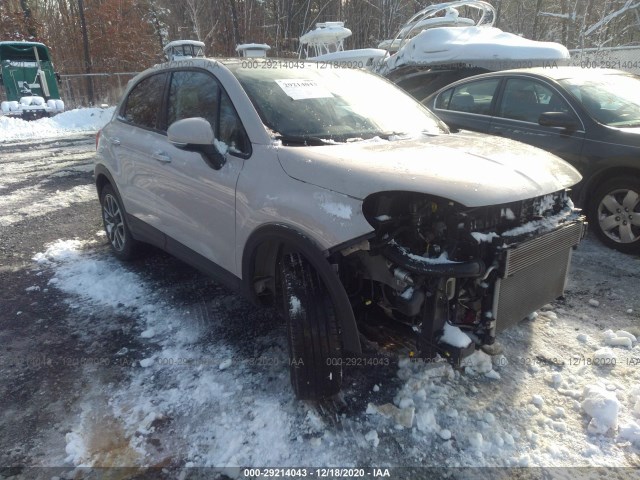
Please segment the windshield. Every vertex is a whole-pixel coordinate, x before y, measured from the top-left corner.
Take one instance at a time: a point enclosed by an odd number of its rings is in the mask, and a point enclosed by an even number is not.
[[[322,65],[298,63],[301,68],[260,69],[261,63],[254,63],[259,69],[236,66],[230,67],[244,88],[257,110],[264,124],[285,141],[289,139],[315,140],[316,144],[362,140],[378,136],[384,138],[444,133],[446,127],[430,112],[406,93],[384,80],[372,74],[350,69],[322,69]]]
[[[640,127],[640,79],[636,76],[617,74],[570,78],[559,81],[575,98],[579,100],[592,117],[597,121],[606,125],[618,127]]]

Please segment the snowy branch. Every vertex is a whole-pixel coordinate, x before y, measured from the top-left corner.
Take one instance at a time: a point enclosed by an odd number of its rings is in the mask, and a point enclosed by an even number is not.
[[[612,20],[630,11],[635,9],[640,8],[640,2],[632,4],[632,0],[627,0],[624,6],[620,9],[604,17],[598,22],[587,29],[584,33],[585,37],[589,35],[598,29],[607,24]]]
[[[539,11],[538,16],[543,17],[550,17],[557,18],[565,20],[570,20],[572,19],[572,15],[568,14],[563,14],[548,12],[540,12]]]

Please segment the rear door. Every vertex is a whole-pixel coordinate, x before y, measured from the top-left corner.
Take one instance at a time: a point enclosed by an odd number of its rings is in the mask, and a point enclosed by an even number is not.
[[[543,149],[551,152],[574,164],[578,161],[583,146],[585,133],[583,125],[576,113],[560,91],[548,83],[536,78],[523,76],[506,78],[502,92],[497,104],[496,113],[492,120],[489,133],[520,141]],[[564,128],[543,126],[539,125],[538,120],[543,112],[564,112],[573,116],[581,126],[575,131],[568,131]]]
[[[111,172],[114,176],[127,213],[156,228],[160,227],[155,205],[155,190],[156,186],[155,171],[158,166],[153,157],[166,143],[166,135],[162,130],[162,109],[168,75],[164,72],[147,77],[141,81],[131,90],[121,108],[116,121],[110,123],[103,133],[111,153],[117,160],[117,169]]]

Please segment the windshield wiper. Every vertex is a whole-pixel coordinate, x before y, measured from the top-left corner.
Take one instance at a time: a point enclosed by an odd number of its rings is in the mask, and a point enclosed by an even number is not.
[[[376,135],[377,136],[381,138],[386,140],[390,140],[392,136],[393,137],[402,137],[408,135],[406,132],[386,131],[385,132],[381,132]]]
[[[309,136],[277,135],[276,134],[275,138],[281,141],[285,144],[292,145],[315,146],[319,146],[330,145],[331,143],[319,137]]]

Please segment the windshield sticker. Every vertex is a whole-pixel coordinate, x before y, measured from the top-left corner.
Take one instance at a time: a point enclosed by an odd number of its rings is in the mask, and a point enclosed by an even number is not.
[[[332,93],[327,90],[323,87],[317,84],[315,80],[301,79],[284,79],[275,81],[282,89],[286,94],[294,100],[321,98],[326,98],[333,97]]]

